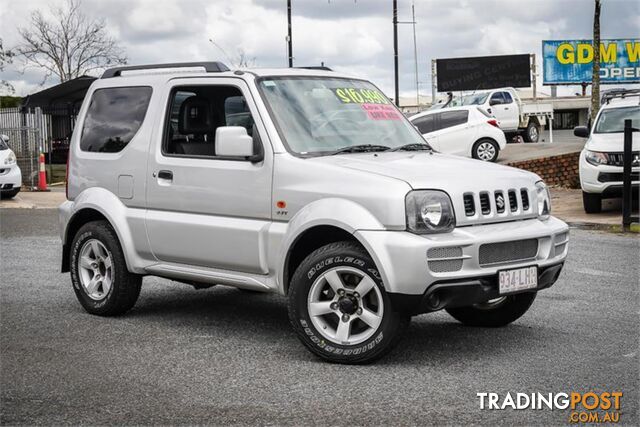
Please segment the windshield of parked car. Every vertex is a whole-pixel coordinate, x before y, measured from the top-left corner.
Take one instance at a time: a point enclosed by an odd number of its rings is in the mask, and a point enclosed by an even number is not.
[[[290,151],[302,155],[323,155],[335,153],[338,149],[342,153],[355,152],[357,147],[360,151],[381,151],[411,144],[420,144],[428,147],[426,142],[399,110],[374,86],[368,82],[354,79],[315,77],[271,77],[260,79],[257,84],[268,106],[281,137]]]
[[[8,145],[0,138],[0,150],[5,150],[9,149]]]
[[[640,127],[640,106],[633,106],[631,107],[625,107],[602,110],[596,124],[594,133],[619,133],[624,131],[624,123],[625,119],[632,119],[632,127],[636,128]]]

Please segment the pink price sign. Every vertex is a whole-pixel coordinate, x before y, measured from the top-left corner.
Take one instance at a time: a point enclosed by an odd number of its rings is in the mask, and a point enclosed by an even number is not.
[[[365,103],[361,104],[363,109],[367,112],[369,119],[374,120],[400,120],[400,114],[390,105]]]

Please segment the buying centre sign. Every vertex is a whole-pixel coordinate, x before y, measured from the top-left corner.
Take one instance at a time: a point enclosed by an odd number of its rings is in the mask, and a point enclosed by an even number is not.
[[[543,80],[545,85],[574,84],[589,83],[592,79],[592,66],[594,51],[591,40],[546,40],[542,42],[543,62]],[[602,83],[620,84],[629,83],[640,83],[640,39],[609,39],[600,41],[600,60],[601,64],[600,75]]]

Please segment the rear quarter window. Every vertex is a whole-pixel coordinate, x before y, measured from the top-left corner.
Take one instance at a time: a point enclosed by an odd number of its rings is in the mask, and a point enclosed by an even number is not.
[[[434,115],[426,115],[428,116],[421,117],[414,120],[412,122],[418,129],[421,134],[425,134],[428,133],[433,132],[435,128],[434,119]]]
[[[466,123],[468,119],[468,113],[467,109],[462,111],[452,111],[444,112],[440,113],[440,129],[447,128]]]
[[[101,152],[112,153],[121,151],[133,138],[142,124],[147,111],[152,91],[151,87],[120,87],[99,89],[94,92],[84,122],[80,143],[81,150],[91,152]]]

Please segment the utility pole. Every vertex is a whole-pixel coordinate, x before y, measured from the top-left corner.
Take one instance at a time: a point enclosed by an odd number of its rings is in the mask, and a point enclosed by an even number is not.
[[[395,94],[394,99],[396,106],[399,106],[399,80],[398,71],[398,39],[397,26],[398,22],[397,17],[397,0],[393,0],[393,21],[394,55],[394,76]]]
[[[592,75],[591,115],[591,123],[594,123],[595,119],[600,107],[600,27],[600,20],[601,0],[595,0],[593,28],[593,52]]]
[[[415,5],[413,2],[412,7],[412,22],[413,28],[414,50],[414,55],[415,73],[416,95],[416,107],[419,111],[420,100],[419,102],[419,91],[418,70],[417,49],[416,30],[415,9]]]
[[[287,38],[288,48],[288,64],[289,68],[293,68],[293,63],[292,40],[292,34],[291,11],[291,0],[287,0],[287,8],[288,30],[288,34]]]

